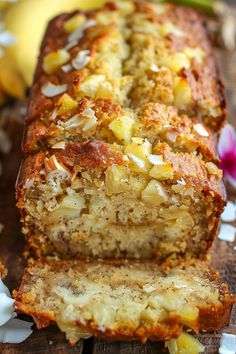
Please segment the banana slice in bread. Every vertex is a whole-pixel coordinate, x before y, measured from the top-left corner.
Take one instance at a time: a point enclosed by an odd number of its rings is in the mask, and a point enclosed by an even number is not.
[[[96,337],[115,340],[140,340],[145,343],[147,339],[156,340],[167,340],[178,337],[184,328],[193,330],[196,334],[200,330],[215,331],[227,324],[234,299],[229,293],[226,285],[220,283],[218,277],[205,263],[194,261],[178,264],[173,268],[167,265],[160,267],[152,262],[122,261],[50,261],[39,261],[25,271],[24,277],[19,291],[14,293],[18,310],[32,316],[36,322],[39,329],[55,322],[73,344],[81,338]]]

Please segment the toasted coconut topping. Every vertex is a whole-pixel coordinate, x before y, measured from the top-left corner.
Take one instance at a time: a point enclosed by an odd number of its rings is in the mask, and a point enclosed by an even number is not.
[[[29,189],[33,186],[34,182],[34,178],[30,178],[32,179],[26,179],[26,181],[24,185],[24,188]]]
[[[68,72],[73,70],[73,68],[71,64],[65,64],[67,65],[63,65],[61,68],[63,72]]]
[[[154,72],[158,72],[166,70],[168,70],[164,67],[159,67],[155,64],[152,64],[150,68],[151,71]]]
[[[61,141],[57,143],[52,146],[53,149],[63,149],[64,151],[65,147],[65,141]]]
[[[68,38],[68,43],[72,43],[77,41],[81,39],[83,36],[84,31],[88,28],[96,25],[97,23],[97,22],[93,20],[89,20],[86,22],[73,32],[71,34]]]
[[[155,155],[151,154],[148,156],[148,160],[154,165],[160,165],[164,164],[163,157],[160,155]]]
[[[67,84],[59,85],[55,85],[50,82],[47,82],[46,84],[42,86],[41,91],[41,93],[45,96],[50,98],[58,95],[67,91],[68,87],[68,85]]]
[[[145,162],[140,158],[139,158],[133,154],[129,153],[127,155],[140,169],[141,167],[141,169],[145,167]]]
[[[68,170],[65,166],[58,162],[58,161],[55,155],[50,156],[52,157],[46,158],[45,159],[45,168],[47,173],[51,172],[55,170],[59,170],[63,171],[68,172]]]
[[[74,69],[79,70],[83,68],[90,62],[91,58],[88,54],[91,52],[88,50],[82,50],[84,51],[80,51],[77,55],[72,61],[72,65]]]
[[[195,124],[193,128],[194,128],[194,129],[199,135],[204,137],[208,137],[209,135],[208,131],[206,130],[202,124],[198,123],[199,124]]]

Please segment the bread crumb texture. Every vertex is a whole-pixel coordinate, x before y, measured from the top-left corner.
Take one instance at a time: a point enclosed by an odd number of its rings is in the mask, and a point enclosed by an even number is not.
[[[178,264],[173,267],[167,264],[161,267],[151,262],[105,261],[67,261],[45,261],[37,263],[26,270],[22,284],[18,292],[14,293],[17,308],[22,311],[33,316],[39,328],[45,327],[51,322],[55,322],[73,344],[81,338],[87,338],[94,335],[100,338],[125,339],[139,339],[144,343],[147,339],[158,340],[166,340],[178,337],[184,327],[193,330],[196,334],[200,330],[214,331],[227,324],[228,318],[233,301],[233,297],[229,294],[226,286],[219,283],[217,276],[205,263],[195,261]]]

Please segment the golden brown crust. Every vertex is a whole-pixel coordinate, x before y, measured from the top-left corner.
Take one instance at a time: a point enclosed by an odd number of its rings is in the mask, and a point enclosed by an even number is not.
[[[7,274],[7,270],[4,265],[0,262],[0,274],[4,280],[4,278],[5,278]]]
[[[190,86],[194,102],[185,113],[199,119],[203,114],[205,122],[216,131],[225,119],[225,103],[223,91],[211,46],[208,37],[204,18],[196,10],[179,6],[167,5],[166,12],[159,14],[152,9],[154,5],[144,2],[137,2],[136,7],[136,15],[132,13],[128,16],[128,28],[135,31],[129,23],[137,15],[142,14],[146,16],[146,20],[158,25],[162,25],[170,22],[179,28],[185,34],[180,36],[170,33],[163,38],[166,48],[170,53],[180,52],[188,48],[201,48],[207,55],[201,63],[193,58],[190,68],[184,68],[178,76],[187,80]],[[58,97],[48,98],[41,93],[41,87],[49,81],[55,84],[68,84],[68,92],[73,98],[76,94],[76,87],[90,75],[94,66],[101,64],[95,62],[100,49],[100,45],[106,42],[109,36],[120,31],[119,26],[113,22],[106,24],[98,23],[94,26],[85,30],[84,35],[76,46],[68,50],[72,58],[81,50],[90,50],[91,62],[88,67],[81,70],[73,70],[65,73],[60,68],[51,74],[46,74],[43,69],[43,60],[47,54],[58,49],[65,48],[69,34],[65,30],[63,26],[64,22],[73,16],[84,13],[78,11],[68,15],[62,14],[50,22],[42,44],[39,60],[30,97],[27,116],[25,121],[27,126],[23,148],[26,153],[30,153],[44,146],[50,145],[48,141],[49,137],[55,137],[58,133],[50,119],[53,111],[57,105]],[[209,158],[216,160],[213,137],[210,133],[209,139],[200,137],[196,139],[196,149],[201,153]],[[102,108],[103,113],[111,120],[111,115],[116,115],[121,108],[115,102],[115,97],[113,97],[110,105]],[[87,19],[96,19],[97,14],[101,14],[104,10],[92,11],[84,14]],[[60,119],[65,120],[80,112],[79,108],[63,114]],[[177,131],[185,134],[186,123],[183,117],[183,124],[178,124]],[[116,6],[110,4],[105,8],[112,12],[116,13]],[[134,90],[138,83],[134,76]],[[101,71],[101,74],[110,75],[105,71]],[[131,87],[130,96],[134,94]],[[132,52],[132,44],[128,43]],[[132,72],[126,74],[132,77]],[[150,80],[155,82],[155,77]],[[189,120],[186,125],[191,125]],[[122,15],[116,15],[118,19]]]
[[[143,2],[139,2],[136,6],[137,11],[144,14],[149,18],[151,22],[163,24],[170,21],[183,31],[185,35],[183,36],[179,36],[172,33],[168,34],[167,39],[169,47],[172,52],[181,51],[188,47],[195,48],[200,46],[207,54],[202,63],[199,63],[197,60],[193,59],[191,67],[183,70],[182,77],[187,79],[191,87],[192,94],[195,102],[195,106],[191,107],[198,112],[198,103],[202,100],[212,107],[216,107],[218,111],[218,116],[213,118],[206,117],[206,123],[213,127],[216,130],[224,124],[227,112],[226,107],[226,103],[224,93],[224,87],[220,79],[219,72],[208,32],[206,20],[201,13],[190,7],[180,6],[172,4],[168,4],[168,11],[158,14],[150,3]]]
[[[100,260],[94,261],[87,260],[81,261],[56,261],[42,260],[26,270],[19,290],[14,292],[14,297],[16,300],[16,306],[19,311],[31,315],[34,319],[38,328],[43,328],[52,323],[57,322],[57,314],[52,311],[42,311],[36,304],[35,293],[31,299],[31,282],[34,282],[38,275],[35,275],[35,269],[39,269],[47,264],[50,272],[55,272],[55,274],[63,269],[65,273],[71,268],[90,266],[90,264],[104,264],[110,267],[118,267],[122,265],[128,265],[133,263],[126,260],[113,261],[111,260],[104,261]],[[153,327],[146,327],[140,326],[135,331],[132,327],[123,329],[118,327],[113,329],[105,328],[103,333],[98,325],[92,321],[87,322],[86,325],[78,319],[72,325],[81,328],[90,333],[94,336],[102,339],[123,340],[141,340],[144,344],[147,339],[156,340],[167,340],[178,337],[183,329],[183,325],[181,323],[180,316],[172,316],[162,323],[158,323]],[[212,305],[209,298],[209,306],[199,306],[199,315],[195,327],[196,332],[203,330],[208,331],[215,331],[220,329],[229,323],[230,314],[235,298],[229,291],[226,285],[221,283],[217,274],[206,264],[199,269],[205,269],[201,277],[210,280],[213,287],[218,289],[220,300],[218,304]],[[200,262],[196,260],[192,260],[188,263],[181,263],[173,265],[188,272],[192,265],[198,267]],[[172,266],[163,264],[162,269],[163,274],[167,275],[171,272]]]

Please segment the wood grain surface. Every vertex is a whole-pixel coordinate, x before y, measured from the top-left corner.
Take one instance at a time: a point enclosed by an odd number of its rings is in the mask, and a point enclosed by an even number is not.
[[[14,187],[17,174],[22,156],[20,149],[21,138],[23,128],[21,112],[23,111],[25,104],[11,103],[0,113],[0,127],[5,126],[8,134],[12,141],[12,148],[10,154],[3,157],[3,174],[0,178],[0,221],[4,226],[3,232],[0,236],[0,258],[8,268],[9,272],[6,282],[11,290],[18,287],[25,263],[22,253],[24,245],[24,241],[20,231],[19,215],[15,205]],[[63,334],[55,327],[53,327],[38,331],[34,328],[34,332],[26,341],[18,345],[0,345],[0,354],[49,354],[53,353],[62,354],[66,353],[73,354],[132,354],[157,354],[166,353],[163,343],[147,343],[145,346],[138,343],[130,343],[120,342],[108,343],[103,341],[91,339],[83,341],[73,347],[68,344],[65,339]],[[232,292],[236,293],[236,252],[232,249],[236,244],[216,240],[212,250],[212,264],[220,273],[223,280],[228,283]],[[220,51],[217,54],[222,74],[225,82],[229,111],[229,120],[236,128],[236,53],[233,54]],[[215,333],[213,334],[203,334],[199,336],[200,340],[206,347],[205,353],[210,354],[217,354],[218,350],[221,333]],[[232,314],[231,323],[228,328],[224,329],[224,332],[236,334],[236,311],[234,310]],[[230,199],[236,200],[236,192],[228,187],[228,195]]]

